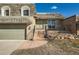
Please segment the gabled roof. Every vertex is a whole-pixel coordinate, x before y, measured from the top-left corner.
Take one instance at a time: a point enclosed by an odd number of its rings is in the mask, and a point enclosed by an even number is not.
[[[69,18],[74,18],[76,20],[74,21],[79,21],[79,15],[73,15],[71,16],[70,16],[64,19],[66,20],[64,21],[68,20],[72,20]]]
[[[37,14],[33,16],[37,19],[47,19],[51,18],[56,19],[64,19],[64,16],[63,16],[59,14]]]

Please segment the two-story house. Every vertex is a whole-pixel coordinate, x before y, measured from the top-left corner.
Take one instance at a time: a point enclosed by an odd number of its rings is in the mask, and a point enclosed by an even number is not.
[[[16,3],[14,4],[10,3],[12,4],[4,3],[6,4],[1,3],[3,4],[0,3],[0,40],[9,39],[7,40],[11,39],[9,40],[13,39],[13,40],[17,39],[17,40],[32,39],[33,37],[33,31],[35,23],[35,21],[33,17],[35,9],[35,5],[30,3],[31,4],[23,3],[25,4],[21,3]]]

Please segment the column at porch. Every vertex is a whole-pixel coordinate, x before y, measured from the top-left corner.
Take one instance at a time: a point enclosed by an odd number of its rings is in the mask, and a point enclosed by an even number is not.
[[[27,38],[27,25],[25,25],[25,30],[24,28],[25,31],[25,35],[24,33],[25,37],[25,41]]]

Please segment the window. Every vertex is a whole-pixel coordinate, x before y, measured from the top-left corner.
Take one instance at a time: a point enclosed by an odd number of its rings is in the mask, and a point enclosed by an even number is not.
[[[24,16],[30,15],[29,14],[29,10],[23,10],[23,12]]]
[[[2,16],[9,16],[10,14],[10,8],[8,6],[4,6],[1,8],[1,12]]]
[[[9,16],[9,10],[5,10],[5,15],[8,16]]]
[[[51,20],[53,19],[49,20],[48,21],[48,28],[53,29],[54,28],[55,30],[55,20]]]
[[[27,6],[23,6],[21,9],[21,16],[29,16],[30,14],[30,8]]]

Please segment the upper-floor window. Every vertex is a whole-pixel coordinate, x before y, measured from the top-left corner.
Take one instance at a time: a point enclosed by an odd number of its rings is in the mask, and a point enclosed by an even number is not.
[[[10,8],[8,6],[4,6],[1,8],[1,12],[2,16],[9,16],[10,14]]]
[[[28,6],[25,6],[21,7],[21,16],[30,16],[30,8]]]

